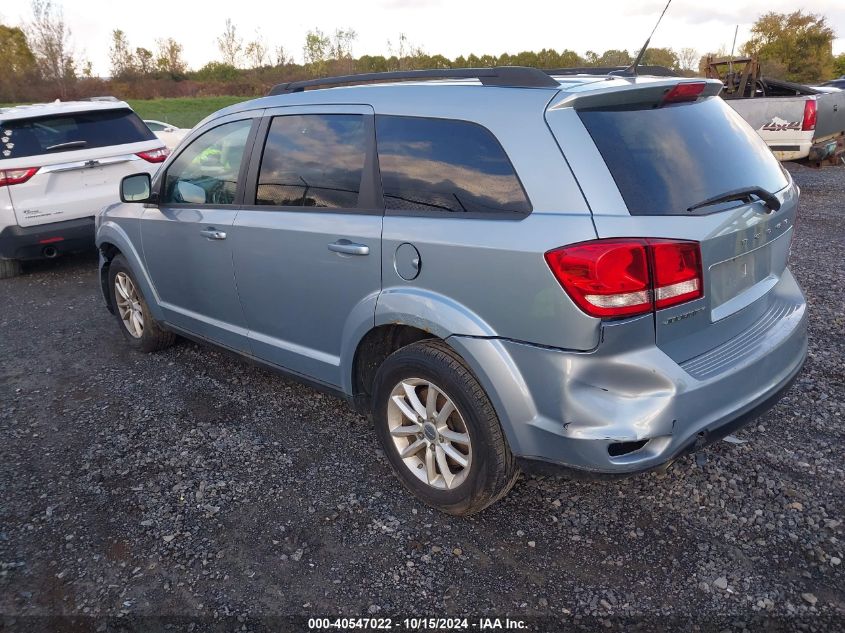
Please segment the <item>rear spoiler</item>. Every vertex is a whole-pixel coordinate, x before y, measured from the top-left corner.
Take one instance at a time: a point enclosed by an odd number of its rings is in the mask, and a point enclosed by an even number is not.
[[[594,83],[587,88],[561,92],[560,98],[549,106],[549,110],[565,108],[584,109],[610,108],[628,106],[658,106],[664,103],[665,98],[680,86],[696,84],[704,86],[696,98],[704,98],[718,95],[723,86],[721,81],[710,79],[696,78],[660,79],[642,82],[632,82],[628,79],[619,79],[610,78],[599,87]],[[686,101],[695,99],[681,99]]]

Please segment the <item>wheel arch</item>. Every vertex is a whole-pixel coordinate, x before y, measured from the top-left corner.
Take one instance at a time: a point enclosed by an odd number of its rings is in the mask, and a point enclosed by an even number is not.
[[[96,242],[100,258],[100,280],[109,310],[113,311],[108,284],[110,264],[118,254],[123,257],[132,273],[135,280],[139,286],[153,317],[159,321],[165,321],[159,303],[159,298],[145,268],[142,256],[136,248],[131,238],[121,226],[115,222],[106,220],[100,227],[97,233]]]
[[[367,331],[357,344],[351,366],[351,400],[356,411],[365,415],[370,413],[372,387],[376,373],[385,359],[397,350],[424,339],[437,338],[431,332],[403,323],[380,324]]]

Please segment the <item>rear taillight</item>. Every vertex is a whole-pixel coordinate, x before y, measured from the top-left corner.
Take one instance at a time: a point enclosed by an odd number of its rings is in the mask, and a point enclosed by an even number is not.
[[[813,99],[809,99],[805,102],[802,126],[802,131],[810,131],[815,130],[817,118],[817,102]]]
[[[136,155],[145,160],[152,163],[159,163],[164,162],[170,153],[170,150],[166,148],[161,148],[161,149],[139,152]]]
[[[553,274],[570,297],[582,310],[591,316],[609,318],[637,315],[703,297],[703,282],[699,244],[695,242],[658,239],[602,239],[548,251],[545,258]]]
[[[684,242],[654,239],[648,241],[652,264],[654,300],[656,310],[702,297],[702,269],[699,243],[695,242]]]
[[[0,186],[5,185],[12,185],[24,183],[36,174],[39,168],[35,167],[36,168],[28,168],[5,170],[0,170]]]
[[[696,101],[703,92],[706,86],[706,82],[685,82],[677,84],[666,93],[662,100],[661,104],[678,103]]]

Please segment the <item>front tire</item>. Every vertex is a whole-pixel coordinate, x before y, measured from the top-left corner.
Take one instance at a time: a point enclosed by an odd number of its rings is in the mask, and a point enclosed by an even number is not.
[[[109,269],[109,283],[112,305],[122,333],[132,348],[144,352],[155,352],[171,346],[175,341],[175,335],[165,329],[153,318],[146,301],[123,255],[117,255],[111,262]]]
[[[22,268],[20,261],[11,259],[0,259],[0,279],[12,278],[21,274]]]
[[[470,370],[456,352],[440,340],[424,340],[400,349],[387,358],[377,372],[374,385],[373,414],[376,433],[392,467],[407,489],[427,504],[452,515],[467,515],[479,512],[505,495],[515,483],[519,472],[494,409],[486,393]]]

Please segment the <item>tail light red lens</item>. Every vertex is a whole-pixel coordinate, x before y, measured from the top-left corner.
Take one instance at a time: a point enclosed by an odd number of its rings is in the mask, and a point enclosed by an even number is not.
[[[160,149],[142,152],[138,152],[137,156],[151,163],[160,163],[165,161],[170,154],[170,150],[166,148],[162,148]]]
[[[810,131],[815,130],[817,118],[817,103],[815,99],[809,99],[805,102],[802,126],[802,131]]]
[[[706,82],[684,82],[676,85],[666,93],[662,100],[662,104],[696,101],[705,89]]]
[[[21,168],[23,169],[0,170],[0,186],[7,185],[12,185],[24,183],[34,176],[37,172],[39,168]]]
[[[545,258],[555,276],[573,300],[582,310],[594,316],[609,317],[637,314],[651,310],[652,303],[646,247],[643,241],[619,240],[610,239],[583,243],[546,252]]]
[[[695,242],[654,239],[602,239],[548,251],[545,258],[553,274],[570,297],[585,312],[594,317],[611,318],[642,314],[703,297],[703,279],[699,244]]]
[[[652,258],[652,268],[654,280],[654,301],[656,310],[698,298],[702,296],[702,269],[699,243],[695,242],[683,242],[653,239],[648,241]]]

